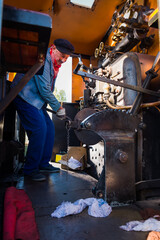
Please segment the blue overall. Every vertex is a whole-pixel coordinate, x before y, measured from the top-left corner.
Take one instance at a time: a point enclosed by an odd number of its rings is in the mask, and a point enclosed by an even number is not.
[[[14,100],[15,105],[22,124],[27,133],[29,141],[26,157],[26,161],[24,167],[24,173],[28,175],[34,172],[38,172],[39,168],[48,166],[51,158],[54,141],[55,130],[54,125],[52,121],[47,113],[45,108],[48,103],[55,112],[60,108],[60,104],[54,95],[51,88],[55,85],[54,73],[53,64],[48,50],[44,66],[44,70],[43,75],[35,75],[26,85]],[[18,83],[22,78],[23,74],[17,74],[13,82],[12,87]],[[52,82],[54,78],[54,83]]]

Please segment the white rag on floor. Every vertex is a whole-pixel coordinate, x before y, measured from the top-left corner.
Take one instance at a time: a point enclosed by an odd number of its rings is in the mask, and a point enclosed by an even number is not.
[[[58,161],[62,164],[65,165],[74,170],[80,167],[82,167],[82,163],[78,161],[78,160],[73,158],[72,156],[68,161],[62,160]]]
[[[122,229],[128,231],[156,231],[160,232],[160,221],[154,218],[150,218],[144,221],[131,221],[127,223],[125,224],[127,225],[123,225],[119,227]]]
[[[109,215],[111,213],[112,209],[103,199],[89,198],[85,198],[87,199],[80,199],[73,203],[69,202],[64,202],[59,206],[56,209],[51,215],[51,217],[55,217],[59,218],[74,214],[77,214],[81,212],[88,206],[88,213],[90,216],[99,217],[105,217]]]

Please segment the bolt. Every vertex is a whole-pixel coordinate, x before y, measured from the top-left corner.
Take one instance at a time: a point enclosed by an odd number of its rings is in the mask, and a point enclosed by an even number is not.
[[[85,124],[86,129],[87,128],[90,128],[91,127],[91,123],[87,121]]]
[[[122,163],[126,163],[128,159],[128,154],[125,152],[121,150],[118,150],[116,153],[116,159],[120,161]]]
[[[145,130],[147,126],[145,123],[141,122],[139,125],[139,127],[141,130]]]

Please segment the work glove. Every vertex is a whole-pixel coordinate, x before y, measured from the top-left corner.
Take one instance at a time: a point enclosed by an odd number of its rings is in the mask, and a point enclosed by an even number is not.
[[[66,111],[65,108],[60,107],[57,111],[56,116],[61,119],[65,119],[66,115]]]

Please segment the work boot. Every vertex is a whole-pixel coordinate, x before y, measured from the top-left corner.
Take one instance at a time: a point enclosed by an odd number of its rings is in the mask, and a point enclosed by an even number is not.
[[[39,170],[40,172],[49,173],[55,173],[60,171],[60,169],[52,166],[52,165],[49,164],[48,166],[44,167],[40,167]]]
[[[31,175],[31,179],[34,181],[42,181],[46,180],[46,178],[43,174],[39,173],[35,173]]]
[[[24,176],[26,176],[30,178],[31,180],[36,181],[42,181],[46,180],[46,177],[42,174],[38,172],[34,172],[30,174],[24,174]]]

